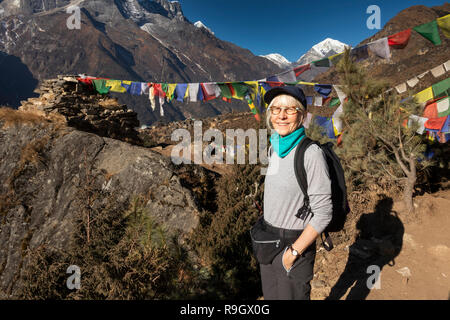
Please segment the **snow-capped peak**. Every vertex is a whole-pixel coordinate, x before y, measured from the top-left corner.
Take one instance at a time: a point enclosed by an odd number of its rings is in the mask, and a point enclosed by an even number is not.
[[[200,21],[198,21],[194,23],[194,27],[195,26],[198,28],[203,28],[207,30],[209,32],[214,35],[214,32],[210,31],[212,30],[210,29]]]
[[[311,62],[317,60],[339,53],[343,52],[348,45],[336,40],[330,38],[326,38],[326,39],[313,46],[308,52],[299,58],[296,64],[306,64]]]
[[[326,38],[326,39],[317,44],[312,47],[312,49],[325,56],[331,51],[333,51],[337,53],[343,52],[345,49],[347,45],[337,40],[332,39],[330,38]]]
[[[291,62],[289,61],[283,56],[277,53],[274,53],[266,55],[262,55],[260,56],[270,60],[282,68],[284,68],[291,65]]]

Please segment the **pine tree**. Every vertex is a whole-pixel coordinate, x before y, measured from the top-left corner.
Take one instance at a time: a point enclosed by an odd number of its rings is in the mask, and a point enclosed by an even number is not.
[[[344,105],[344,112],[343,116],[344,130],[342,139],[344,151],[342,155],[345,165],[352,171],[352,182],[366,184],[384,179],[394,183],[402,183],[404,192],[403,196],[406,207],[410,212],[414,210],[413,201],[414,187],[416,183],[418,170],[422,170],[430,165],[430,161],[417,161],[425,151],[426,147],[425,139],[416,133],[419,124],[408,122],[410,115],[417,115],[421,113],[421,106],[413,100],[401,103],[399,98],[393,90],[387,92],[388,87],[386,83],[374,80],[367,75],[361,67],[354,63],[348,49],[337,66],[337,68],[348,100]]]

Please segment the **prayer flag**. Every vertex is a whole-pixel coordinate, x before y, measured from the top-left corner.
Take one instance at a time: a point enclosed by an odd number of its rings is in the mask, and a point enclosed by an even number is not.
[[[343,53],[344,52],[333,55],[329,57],[328,58],[332,65],[337,65],[337,64],[341,59],[343,57]]]
[[[122,93],[126,92],[126,87],[125,89],[122,85],[122,81],[118,80],[107,80],[106,82],[106,86],[109,87],[110,87],[110,92],[117,92]]]
[[[438,117],[437,105],[434,99],[433,101],[429,102],[425,107],[422,116],[423,117],[430,119],[438,118]]]
[[[293,70],[290,70],[288,71],[278,75],[278,78],[280,82],[289,83],[294,83],[297,81],[295,73]]]
[[[450,92],[450,78],[448,78],[444,80],[439,82],[436,84],[432,85],[432,91],[434,95],[434,97],[448,96]]]
[[[368,49],[379,57],[386,59],[390,59],[391,58],[391,54],[387,36],[384,38],[375,41],[368,44]]]
[[[296,78],[297,77],[304,72],[310,69],[310,64],[305,65],[299,66],[293,69],[295,73]]]
[[[415,98],[418,103],[423,103],[428,101],[429,100],[433,99],[433,94],[432,87],[430,87],[414,95]]]
[[[177,83],[175,90],[175,96],[178,101],[183,102],[184,97],[187,91],[188,84]]]
[[[368,58],[368,45],[363,45],[359,47],[357,47],[355,48],[350,51],[350,55],[355,58],[356,62],[357,61],[363,60]]]
[[[408,44],[410,37],[411,32],[411,28],[402,31],[388,37],[388,42],[389,46],[394,48],[397,49],[403,49]]]
[[[402,84],[396,86],[395,88],[399,94],[404,93],[407,89],[406,83],[402,83]]]
[[[444,64],[440,65],[430,70],[432,74],[435,77],[439,77],[446,73],[445,72],[444,65],[442,65]]]
[[[110,90],[110,88],[106,86],[106,80],[102,79],[100,80],[92,80],[93,85],[96,91],[101,94],[107,94]]]
[[[412,78],[408,80],[407,79],[407,83],[412,89],[419,81],[420,80],[416,77],[413,77],[415,78]]]
[[[190,83],[189,86],[188,90],[189,92],[189,96],[190,102],[197,102],[199,87],[199,83]]]
[[[446,14],[448,15],[438,18],[437,19],[437,24],[441,30],[443,34],[446,38],[450,38],[450,14]]]
[[[312,62],[313,65],[317,67],[328,67],[332,66],[330,65],[330,61],[327,56],[326,58],[325,58],[318,60]]]
[[[315,84],[314,86],[314,90],[320,94],[325,98],[327,98],[331,92],[332,90],[332,85],[324,84]]]
[[[450,97],[446,97],[446,98],[439,100],[436,104],[437,111],[438,115],[438,117],[444,117],[450,115],[450,106],[449,108],[450,102]]]
[[[142,93],[141,89],[142,89],[141,83],[139,82],[132,82],[129,91],[129,93],[133,95],[141,95]]]
[[[441,40],[439,34],[437,21],[433,19],[433,21],[414,27],[413,29],[425,38],[429,40],[434,44],[436,45],[440,45],[441,44]]]

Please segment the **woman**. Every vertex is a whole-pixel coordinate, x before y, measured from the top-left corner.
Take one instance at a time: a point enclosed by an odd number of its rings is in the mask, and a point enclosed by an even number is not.
[[[274,258],[270,264],[260,264],[263,294],[265,299],[309,299],[311,290],[310,283],[313,277],[313,270],[315,255],[315,241],[331,220],[332,215],[331,184],[326,161],[323,153],[319,146],[315,144],[308,147],[305,152],[304,163],[307,179],[311,213],[303,219],[294,216],[303,205],[304,196],[295,177],[294,166],[294,158],[295,150],[305,136],[305,130],[302,124],[306,116],[306,97],[300,88],[292,86],[272,88],[264,95],[264,100],[269,105],[267,115],[268,126],[276,131],[270,138],[273,151],[270,157],[267,173],[265,178],[264,203],[264,218],[263,222],[269,230],[287,239],[288,245]]]

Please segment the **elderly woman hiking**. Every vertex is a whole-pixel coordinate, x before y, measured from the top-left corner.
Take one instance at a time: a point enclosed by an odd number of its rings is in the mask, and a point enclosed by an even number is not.
[[[294,157],[296,149],[305,137],[305,131],[303,124],[306,113],[306,97],[300,88],[292,86],[272,88],[264,95],[264,100],[268,104],[267,119],[268,126],[276,131],[270,138],[272,151],[265,180],[264,199],[264,214],[251,230],[253,248],[260,265],[263,295],[266,300],[281,299],[285,300],[296,299],[309,299],[311,289],[310,282],[313,277],[313,271],[316,249],[315,240],[331,221],[332,215],[331,184],[327,165],[323,152],[317,144],[311,144],[304,152],[304,164],[307,180],[310,210],[299,218],[298,213],[304,205],[304,196],[296,179],[294,168]]]

